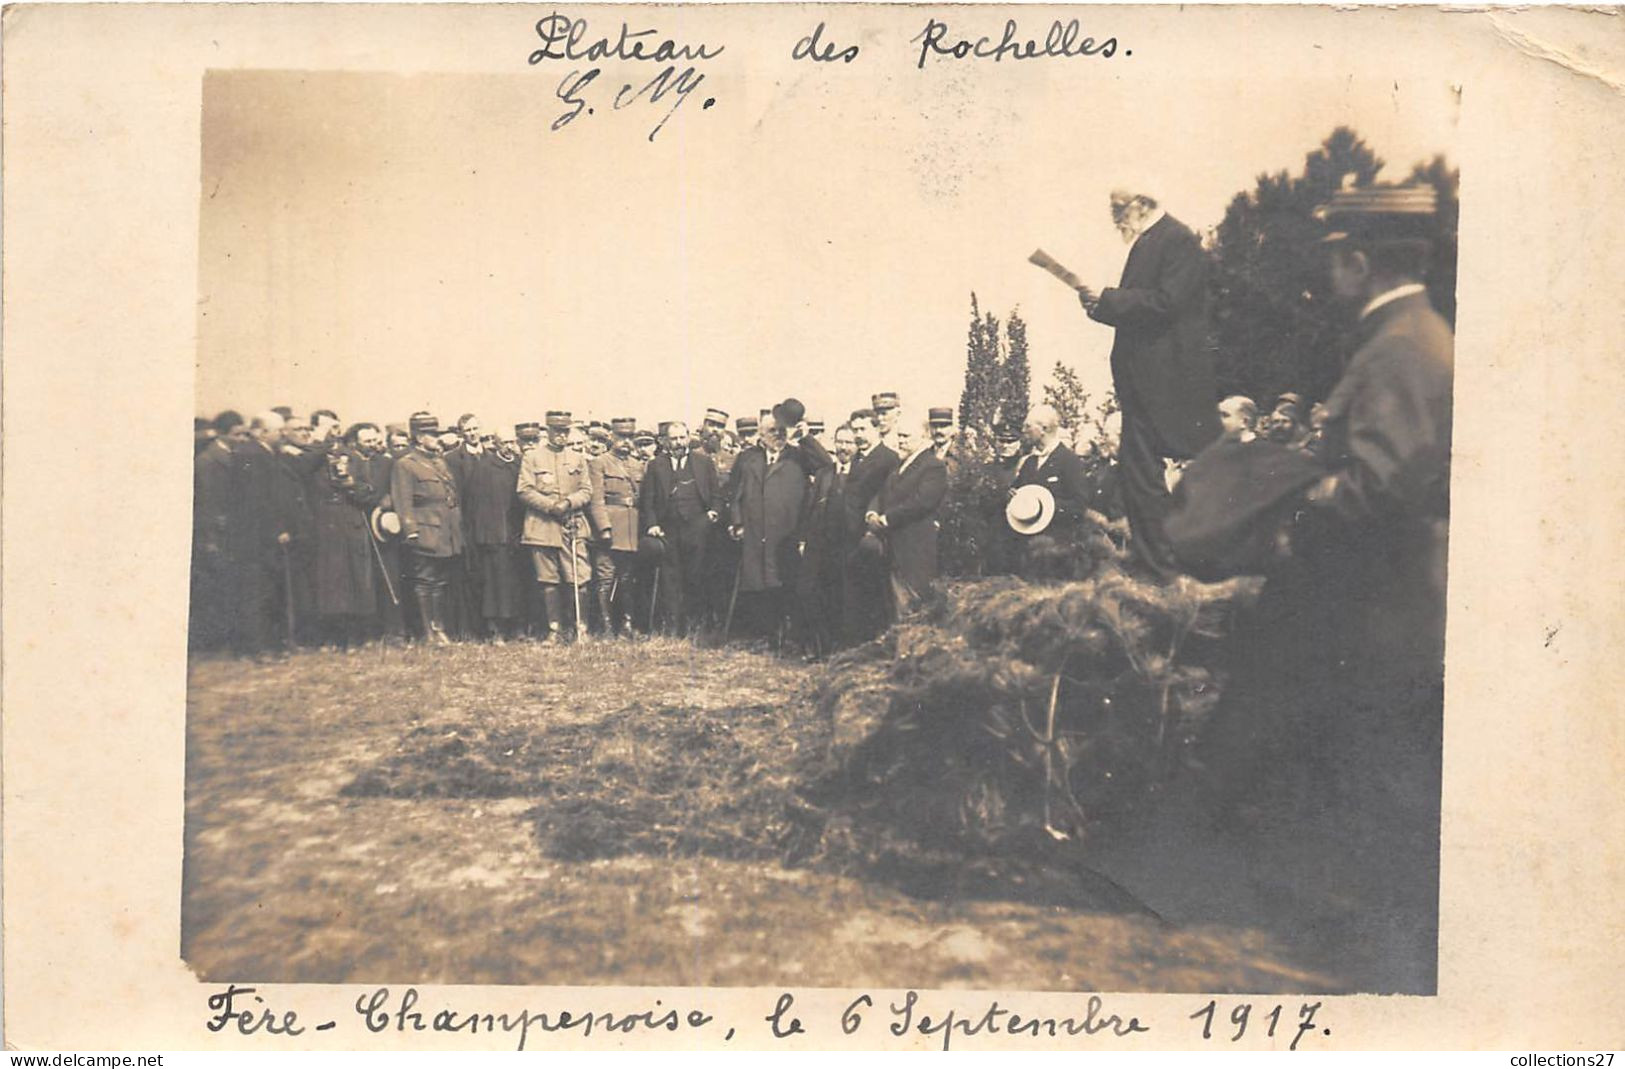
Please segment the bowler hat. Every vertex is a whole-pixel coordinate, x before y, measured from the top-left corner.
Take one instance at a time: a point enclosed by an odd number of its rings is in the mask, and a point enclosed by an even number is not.
[[[782,420],[782,424],[786,427],[791,427],[800,423],[805,417],[805,406],[797,398],[788,398],[773,409],[774,417]]]

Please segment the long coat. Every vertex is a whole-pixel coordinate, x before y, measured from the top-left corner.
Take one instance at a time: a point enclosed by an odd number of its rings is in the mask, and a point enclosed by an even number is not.
[[[419,553],[435,557],[459,556],[465,546],[460,502],[454,477],[442,457],[415,450],[395,460],[391,473],[391,502],[401,521],[403,543]],[[416,540],[407,541],[415,533]]]
[[[885,541],[893,577],[916,596],[923,594],[938,574],[938,525],[936,516],[946,496],[948,487],[946,465],[929,449],[912,458],[891,475],[870,508],[885,518]]]
[[[845,491],[846,533],[848,551],[857,545],[865,530],[865,514],[870,505],[900,464],[900,459],[890,447],[879,444],[854,460]]]
[[[765,450],[758,446],[740,452],[730,477],[734,490],[730,505],[733,524],[742,528],[740,589],[747,592],[777,589],[793,581],[797,568],[808,502],[808,477],[793,448],[786,447],[770,465]]]
[[[459,486],[466,533],[470,544],[478,546],[509,546],[514,538],[511,528],[511,506],[516,493],[519,461],[505,460],[490,449],[483,449],[478,453],[461,451],[448,461]]]
[[[1433,309],[1424,292],[1380,306],[1358,325],[1357,350],[1327,401],[1323,458],[1337,479],[1329,505],[1339,530],[1327,540],[1338,547],[1316,568],[1322,585],[1342,588],[1330,600],[1346,598],[1341,619],[1341,645],[1362,652],[1378,675],[1407,663],[1422,674],[1442,669],[1448,488],[1452,424],[1453,337],[1444,320]]]
[[[348,485],[336,479],[325,466],[310,475],[308,492],[315,534],[312,567],[315,610],[322,615],[366,615],[375,612],[376,604],[367,509],[379,496],[353,467]]]
[[[570,524],[575,538],[586,538],[586,526],[575,519],[591,504],[592,492],[585,454],[567,447],[557,450],[545,443],[526,452],[521,462],[517,482],[518,494],[526,509],[521,539],[523,545],[559,548],[566,548],[566,522]]]
[[[1138,237],[1128,255],[1118,287],[1103,289],[1090,317],[1117,329],[1110,357],[1116,391],[1126,410],[1144,414],[1154,429],[1164,456],[1189,459],[1219,435],[1213,357],[1208,338],[1208,258],[1191,229],[1166,215]]]

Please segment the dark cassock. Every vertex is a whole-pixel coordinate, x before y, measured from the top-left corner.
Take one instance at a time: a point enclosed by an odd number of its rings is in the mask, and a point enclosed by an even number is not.
[[[681,631],[699,622],[703,607],[706,557],[713,525],[707,513],[716,510],[722,501],[716,470],[708,456],[691,453],[678,457],[662,453],[648,463],[640,491],[638,516],[646,534],[652,526],[662,529],[666,549],[658,567],[657,613],[670,629]]]
[[[367,512],[379,495],[345,453],[337,453],[308,477],[308,492],[314,537],[312,552],[313,605],[326,638],[349,644],[363,639],[364,621],[376,612],[375,570]]]
[[[465,550],[466,602],[469,615],[480,617],[489,633],[499,635],[524,613],[521,562],[516,553],[513,503],[516,499],[520,459],[484,446],[476,449],[464,446],[446,458],[458,480],[467,544]]]
[[[233,569],[228,540],[233,494],[233,459],[231,443],[222,437],[209,442],[194,458],[193,534],[191,563],[190,642],[193,650],[215,649],[227,644],[231,635]]]
[[[870,511],[878,516],[889,569],[893,619],[905,617],[917,607],[938,575],[938,512],[947,495],[947,471],[944,463],[928,445],[907,458],[891,476],[873,502]]]
[[[1160,526],[1171,505],[1163,459],[1190,459],[1218,436],[1213,358],[1208,339],[1208,258],[1194,232],[1165,213],[1136,238],[1127,258],[1118,287],[1103,289],[1089,316],[1116,329],[1110,358],[1115,392],[1121,406],[1120,485],[1138,559],[1164,575],[1174,570],[1173,557]]]

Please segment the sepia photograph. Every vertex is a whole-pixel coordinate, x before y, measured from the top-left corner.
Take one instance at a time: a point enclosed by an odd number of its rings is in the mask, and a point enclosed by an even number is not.
[[[1617,993],[1621,731],[1610,700],[1624,497],[1606,476],[1610,351],[1622,324],[1604,300],[1625,264],[1609,242],[1620,80],[1613,14],[1322,8],[834,5],[22,5],[5,11],[6,972],[27,1045],[66,1035],[67,961],[102,969],[131,1006],[155,1006],[121,1041],[213,1046],[897,1045],[1371,1047],[1557,1042]]]
[[[1046,151],[1044,115],[1077,103],[1070,85],[1034,84],[1008,113],[964,125],[868,114],[855,98],[819,132],[789,122],[736,148],[672,148],[704,122],[702,77],[601,120],[538,94],[538,76],[594,101],[592,79],[565,68],[640,47],[696,55],[710,45],[628,12],[540,19],[534,74],[406,76],[353,71],[208,71],[202,81],[198,334],[182,936],[185,961],[208,979],[685,985],[891,983],[1054,990],[1433,992],[1458,174],[1452,150],[1459,99],[1447,84],[1350,93],[1343,79],[1269,86],[1247,111],[1225,96],[1190,104],[1176,127],[1119,123],[1130,98],[1080,115],[1073,158]],[[855,168],[818,167],[851,140],[872,145]],[[923,71],[974,62],[921,45]],[[978,152],[1023,162],[984,169]]]

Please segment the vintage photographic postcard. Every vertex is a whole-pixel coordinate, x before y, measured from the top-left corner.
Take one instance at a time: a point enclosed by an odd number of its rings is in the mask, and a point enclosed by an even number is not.
[[[18,5],[4,10],[4,867],[6,1039],[15,1049],[1130,1049],[1619,1048],[1622,844],[1618,454],[1624,49],[1618,9],[807,5]]]

